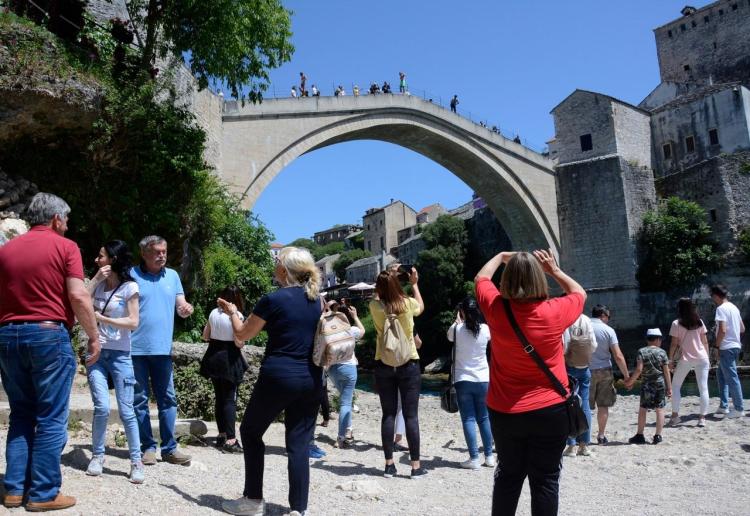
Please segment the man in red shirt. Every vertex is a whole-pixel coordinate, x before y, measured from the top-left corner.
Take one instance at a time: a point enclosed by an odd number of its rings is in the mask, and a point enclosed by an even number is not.
[[[81,254],[75,243],[63,237],[66,230],[70,208],[65,201],[54,195],[40,192],[34,196],[26,212],[31,230],[0,248],[0,371],[11,409],[6,449],[5,495],[4,502],[5,507],[20,507],[27,496],[27,510],[42,511],[62,509],[75,505],[75,498],[61,494],[60,457],[67,439],[69,399],[76,362],[69,335],[76,316],[89,338],[87,365],[95,364],[100,350],[96,321],[90,297],[84,286]]]

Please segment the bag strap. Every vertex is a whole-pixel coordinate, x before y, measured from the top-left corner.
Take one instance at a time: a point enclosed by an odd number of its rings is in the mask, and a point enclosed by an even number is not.
[[[525,353],[529,355],[536,363],[549,379],[558,393],[564,398],[568,399],[569,392],[552,372],[527,339],[520,328],[514,316],[509,300],[505,298],[501,298],[506,312],[507,317],[519,341],[523,347]]]
[[[454,336],[452,353],[451,362],[451,373],[449,381],[452,387],[455,383],[455,365],[456,361],[455,359],[457,343],[457,324],[454,324],[454,328],[453,335]]]
[[[101,314],[105,316],[106,309],[115,293],[116,293],[123,284],[123,282],[120,282],[115,288],[110,295],[106,301],[103,308],[102,309]]]

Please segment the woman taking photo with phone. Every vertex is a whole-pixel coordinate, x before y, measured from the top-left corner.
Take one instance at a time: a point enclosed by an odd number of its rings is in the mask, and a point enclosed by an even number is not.
[[[411,268],[409,279],[414,294],[414,298],[406,296],[400,284],[397,273],[387,270],[382,271],[377,277],[375,291],[379,299],[370,302],[369,307],[377,334],[374,377],[383,413],[381,423],[381,437],[385,458],[384,476],[388,478],[396,475],[396,467],[393,460],[394,438],[394,422],[398,406],[397,399],[400,393],[411,462],[411,478],[418,478],[428,473],[421,467],[418,413],[418,406],[421,383],[421,373],[418,354],[413,335],[414,317],[420,315],[425,308],[418,286],[418,274],[416,268]],[[383,362],[384,348],[384,331],[387,320],[390,326],[396,318],[403,331],[403,336],[409,344],[410,352],[407,361],[400,365],[387,364]]]
[[[99,269],[88,286],[92,299],[98,324],[101,353],[97,362],[87,368],[88,380],[94,405],[94,415],[92,423],[92,458],[86,471],[86,475],[99,476],[103,472],[105,445],[109,407],[108,375],[112,377],[119,412],[125,431],[129,449],[131,465],[129,480],[134,483],[142,483],[145,479],[137,422],[133,406],[135,378],[131,356],[131,331],[139,326],[139,289],[129,272],[132,267],[132,256],[125,242],[117,239],[104,244],[95,260]]]
[[[535,515],[555,515],[558,511],[559,476],[569,427],[565,398],[555,389],[551,380],[530,355],[531,351],[516,334],[518,330],[533,348],[545,365],[564,387],[569,390],[567,373],[564,358],[562,337],[564,330],[575,322],[582,312],[586,297],[584,289],[574,280],[561,271],[551,251],[499,253],[484,265],[475,278],[477,299],[491,332],[490,382],[487,402],[498,461],[493,488],[492,512],[494,516],[515,514],[524,479],[528,476],[531,495],[531,513]],[[557,282],[566,296],[550,299],[545,273]],[[499,289],[490,281],[498,268],[504,264]],[[512,325],[508,312],[513,316],[517,326]]]

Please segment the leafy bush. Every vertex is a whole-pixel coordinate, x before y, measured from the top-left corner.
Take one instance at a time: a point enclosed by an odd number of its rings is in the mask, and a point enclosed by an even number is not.
[[[642,291],[661,291],[693,285],[715,270],[720,262],[720,256],[717,252],[705,210],[696,203],[670,196],[666,202],[655,211],[649,211],[644,216],[643,225],[639,239],[642,260],[637,273],[637,277]]]
[[[211,381],[199,375],[200,364],[196,361],[186,366],[174,367],[174,385],[178,401],[178,407],[182,416],[186,418],[197,418],[207,420],[215,420],[215,397]],[[250,397],[253,387],[249,382],[242,382],[239,388],[237,398],[237,422],[241,420]]]
[[[740,232],[738,236],[738,240],[739,248],[742,253],[746,259],[750,260],[750,227],[744,227]]]
[[[346,268],[357,260],[372,256],[371,252],[360,249],[354,249],[349,251],[345,251],[336,261],[333,265],[333,269],[336,275],[341,280],[339,281],[344,282],[346,278]]]

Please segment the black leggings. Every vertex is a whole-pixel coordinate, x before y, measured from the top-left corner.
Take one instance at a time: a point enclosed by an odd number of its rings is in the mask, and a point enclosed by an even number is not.
[[[405,428],[411,460],[416,461],[420,459],[420,440],[418,414],[418,407],[421,382],[419,360],[412,360],[401,366],[396,368],[386,365],[379,361],[376,363],[374,372],[377,392],[379,396],[383,414],[381,422],[381,436],[383,449],[386,460],[391,460],[393,456],[393,449],[394,427],[398,401],[398,395],[400,391]]]
[[[528,475],[531,498],[531,515],[536,516],[555,516],[558,512],[559,477],[562,466],[562,453],[566,443],[569,424],[565,404],[563,403],[541,409],[522,413],[499,413],[489,408],[490,421],[498,458],[493,491],[492,516],[508,516],[515,515],[524,480]]]
[[[211,378],[215,393],[215,414],[218,428],[218,432],[226,434],[228,441],[236,437],[235,429],[236,417],[236,405],[237,385],[224,379]]]
[[[324,421],[329,421],[330,417],[330,406],[327,385],[327,379],[324,377],[323,388],[321,391],[321,397],[320,401],[321,411]]]

